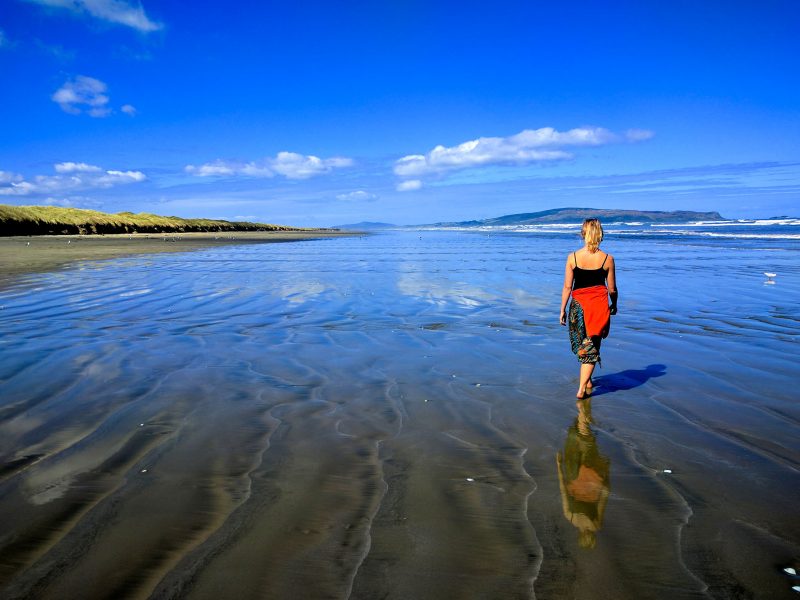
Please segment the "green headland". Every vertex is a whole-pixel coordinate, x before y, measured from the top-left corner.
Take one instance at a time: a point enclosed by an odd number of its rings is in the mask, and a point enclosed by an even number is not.
[[[147,213],[134,214],[130,212],[108,213],[91,210],[48,206],[22,206],[0,205],[0,236],[61,235],[70,235],[146,233],[236,232],[299,231],[311,231],[312,229],[254,222],[205,219],[188,219],[172,216],[163,216]]]

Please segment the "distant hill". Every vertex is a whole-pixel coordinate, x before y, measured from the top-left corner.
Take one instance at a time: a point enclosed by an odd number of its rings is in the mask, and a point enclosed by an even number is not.
[[[588,218],[598,218],[604,223],[638,222],[647,223],[672,223],[700,221],[725,220],[718,212],[672,211],[645,211],[614,209],[574,208],[570,207],[546,210],[538,212],[507,215],[488,219],[457,222],[445,222],[433,224],[439,227],[472,227],[514,225],[560,223],[579,223]]]
[[[350,230],[371,230],[395,228],[399,226],[390,223],[374,222],[365,221],[357,223],[338,225],[333,226],[335,229]]]
[[[90,210],[44,206],[20,206],[0,205],[0,236],[75,234],[154,233],[251,231],[299,231],[303,229],[288,226],[258,223],[203,219],[185,219],[177,217],[168,217],[145,213],[137,213],[124,212],[113,214]]]

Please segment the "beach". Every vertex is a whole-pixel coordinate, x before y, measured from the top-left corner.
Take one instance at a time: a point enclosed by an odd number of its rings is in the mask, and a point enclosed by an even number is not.
[[[580,244],[572,226],[538,231],[412,231],[330,236],[300,244],[246,244],[186,236],[174,242],[153,236],[136,246],[172,251],[132,254],[123,240],[50,240],[42,262],[6,257],[34,248],[38,238],[1,240],[5,265],[0,297],[0,593],[3,598],[561,598],[792,598],[797,581],[783,569],[800,569],[800,526],[796,503],[800,480],[800,409],[795,395],[800,241],[783,233],[768,237],[711,228],[639,234],[635,227],[610,231],[602,247],[616,256],[620,299],[590,401],[576,403],[578,365],[557,316],[565,259]],[[83,244],[95,244],[92,254],[63,258]],[[587,469],[596,475],[582,489],[578,484]]]
[[[68,235],[14,236],[0,237],[0,286],[6,280],[31,272],[45,272],[76,261],[99,260],[141,253],[183,252],[200,248],[246,243],[262,243],[309,240],[355,234],[352,232],[319,229],[289,231],[180,233],[146,234]]]

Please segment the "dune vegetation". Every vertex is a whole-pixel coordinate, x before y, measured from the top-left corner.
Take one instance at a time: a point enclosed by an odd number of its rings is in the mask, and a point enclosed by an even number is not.
[[[46,206],[22,206],[0,205],[0,236],[55,235],[76,234],[80,235],[130,233],[228,232],[237,231],[303,231],[307,229],[272,224],[205,219],[188,219],[172,216],[163,216],[147,213],[133,213],[129,212],[107,213],[92,210]]]

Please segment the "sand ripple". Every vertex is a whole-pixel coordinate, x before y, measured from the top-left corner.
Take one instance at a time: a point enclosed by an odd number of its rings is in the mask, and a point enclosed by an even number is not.
[[[577,369],[555,317],[565,240],[427,232],[317,241],[312,243],[233,247],[79,265],[55,274],[30,276],[0,293],[0,594],[5,598],[294,598],[301,594],[316,598],[653,598],[788,597],[789,587],[776,567],[800,555],[800,531],[793,492],[800,483],[799,411],[792,391],[797,372],[792,358],[799,322],[789,299],[800,291],[796,252],[769,256],[782,275],[778,286],[763,286],[757,276],[763,256],[755,250],[741,253],[737,276],[710,267],[705,247],[643,249],[633,241],[615,241],[624,301],[607,343],[592,405],[577,411],[573,396]],[[579,518],[566,518],[555,455],[566,456],[577,444],[610,468],[601,485],[606,496],[590,549],[579,546]],[[670,256],[657,281],[646,277],[652,263]],[[680,285],[681,295],[663,293]]]

